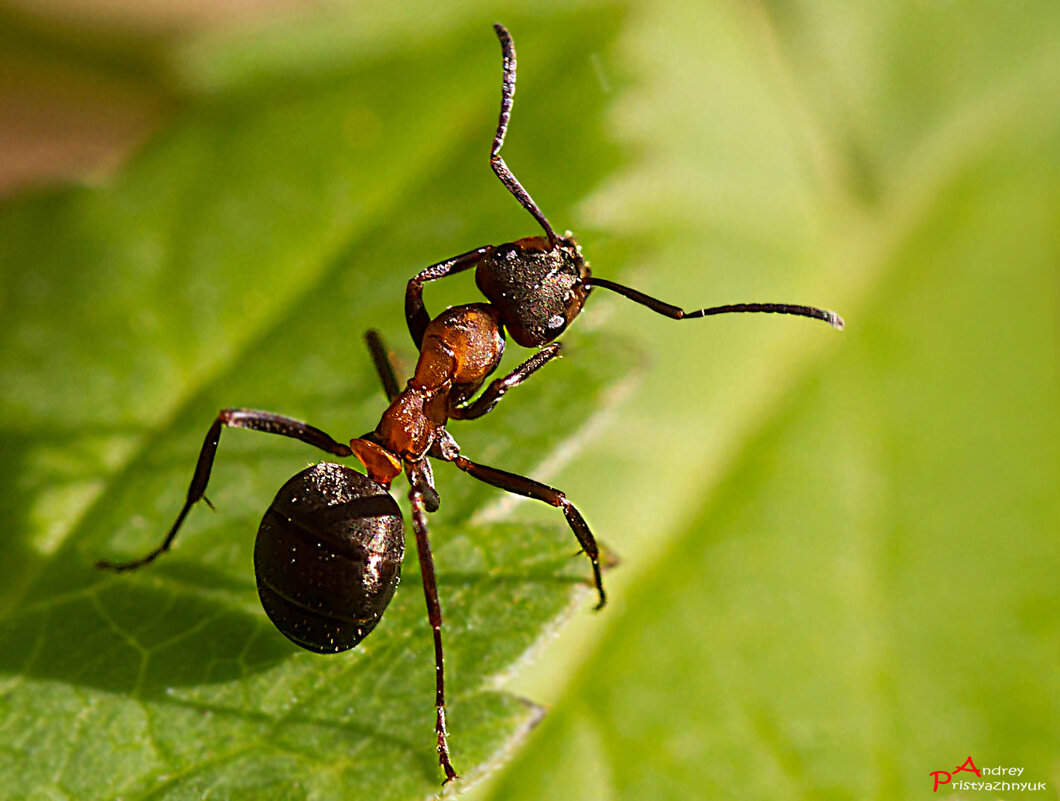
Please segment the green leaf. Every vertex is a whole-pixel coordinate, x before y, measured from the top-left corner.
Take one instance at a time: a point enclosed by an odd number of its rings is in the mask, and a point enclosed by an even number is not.
[[[1057,295],[1060,257],[1060,106],[1060,26],[1054,3],[842,4],[802,1],[683,9],[644,5],[622,46],[641,55],[639,88],[621,116],[641,144],[646,160],[607,201],[616,219],[677,219],[677,233],[647,266],[641,285],[674,283],[666,297],[692,297],[691,264],[746,291],[732,297],[799,299],[832,305],[846,316],[847,330],[811,358],[758,332],[755,347],[734,346],[726,322],[711,327],[711,340],[691,329],[650,335],[661,354],[678,348],[683,368],[664,364],[622,416],[628,444],[653,429],[655,446],[673,458],[676,485],[618,504],[628,527],[615,544],[638,571],[612,581],[614,603],[588,657],[567,675],[549,716],[491,790],[475,797],[503,799],[932,798],[932,770],[952,772],[971,755],[979,768],[1022,768],[1022,776],[954,774],[954,780],[1045,782],[1037,796],[1055,798],[1060,722],[1057,651],[1060,557]],[[987,792],[942,785],[938,797],[1017,797],[1024,792],[999,786]],[[597,515],[595,525],[610,531],[611,516]],[[663,400],[647,396],[661,382]]]
[[[435,541],[447,621],[454,750],[471,781],[537,717],[504,690],[554,706],[484,798],[921,797],[932,777],[973,755],[979,766],[1014,766],[1055,795],[1058,475],[1056,311],[1060,208],[1060,20],[1052,3],[796,3],[684,4],[633,2],[625,12],[536,3],[533,17],[510,16],[478,2],[323,15],[252,33],[203,38],[170,54],[170,81],[196,100],[114,185],[9,204],[0,218],[4,487],[0,500],[9,533],[1,569],[0,787],[12,797],[423,797],[440,779],[431,750],[430,647],[413,565],[382,627],[346,658],[316,658],[285,645],[258,610],[249,571],[250,535],[271,492],[309,457],[295,444],[226,433],[213,498],[221,516],[197,509],[174,554],[147,573],[105,580],[88,569],[96,557],[134,555],[153,545],[179,504],[203,431],[221,405],[275,408],[346,436],[371,427],[382,403],[358,336],[373,325],[401,344],[400,287],[416,268],[456,251],[533,231],[481,162],[496,106],[494,16],[513,29],[520,52],[520,95],[505,156],[556,225],[578,230],[596,272],[689,307],[749,299],[830,305],[848,318],[844,335],[807,321],[746,315],[675,324],[599,291],[568,341],[570,357],[518,391],[487,419],[455,430],[469,455],[542,477],[570,459],[558,482],[624,560],[607,578],[612,603],[602,614],[578,616],[532,666],[519,656],[564,614],[566,585],[586,575],[552,509],[510,508],[487,488],[444,474]],[[646,342],[653,368],[606,436],[581,449],[584,432],[599,427],[633,360],[620,334]],[[457,279],[431,293],[432,309],[476,295]],[[619,168],[608,143],[619,138],[635,158]],[[645,256],[628,270],[631,244]]]
[[[0,794],[6,798],[277,798],[420,797],[436,792],[442,778],[433,745],[434,654],[411,548],[401,589],[376,632],[351,653],[328,658],[301,652],[271,627],[258,605],[251,569],[252,534],[275,489],[317,455],[296,442],[233,430],[224,433],[208,495],[219,512],[194,508],[171,553],[143,571],[117,576],[93,571],[94,560],[134,558],[156,545],[179,510],[203,436],[221,407],[261,407],[307,420],[343,440],[373,429],[385,404],[361,334],[377,326],[411,365],[402,307],[405,281],[423,266],[475,246],[526,235],[533,223],[497,183],[485,162],[499,103],[500,52],[489,24],[476,24],[336,65],[331,63],[265,90],[236,79],[185,105],[175,122],[104,188],[75,188],[7,203],[0,218],[5,335],[0,345],[5,551],[0,566]],[[469,781],[497,759],[540,715],[533,705],[496,689],[496,679],[577,604],[584,607],[589,566],[558,511],[499,502],[497,492],[441,465],[442,509],[431,521],[444,614],[453,761]],[[522,96],[507,156],[558,224],[573,219],[572,205],[618,163],[606,136],[597,73],[576,42],[604,48],[618,19],[600,11],[567,12],[520,31]],[[628,347],[587,331],[569,341],[570,358],[549,367],[481,422],[451,426],[465,453],[478,461],[547,479],[622,395],[639,363]],[[479,298],[468,276],[428,292],[429,307]],[[555,118],[585,118],[582,124],[557,128]],[[553,164],[560,141],[567,164]]]

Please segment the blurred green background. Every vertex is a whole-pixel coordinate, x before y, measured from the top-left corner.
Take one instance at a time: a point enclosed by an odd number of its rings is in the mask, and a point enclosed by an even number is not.
[[[576,799],[1024,797],[1022,791],[933,790],[932,774],[964,763],[1021,768],[1035,798],[1057,798],[1060,784],[1060,503],[1060,330],[1060,9],[1054,1],[708,2],[419,3],[74,3],[40,0],[0,4],[0,450],[4,531],[0,575],[0,799],[425,798],[439,789],[432,745],[430,645],[414,559],[384,624],[355,652],[332,660],[299,653],[271,629],[257,605],[250,565],[253,529],[275,488],[313,457],[302,446],[226,433],[210,495],[219,513],[195,509],[175,552],[148,572],[118,578],[93,572],[96,557],[128,558],[154,545],[178,509],[203,433],[221,406],[257,406],[307,419],[344,439],[374,427],[383,402],[359,336],[374,325],[411,361],[400,308],[405,280],[422,266],[470,248],[538,233],[486,165],[499,94],[500,55],[490,24],[507,23],[520,53],[519,92],[504,156],[557,228],[576,230],[595,271],[686,307],[751,300],[811,303],[840,310],[849,325],[841,335],[805,319],[739,315],[677,324],[599,291],[567,339],[568,357],[513,393],[490,418],[452,429],[471,458],[544,478],[565,489],[621,564],[606,575],[612,603],[595,616],[571,533],[552,511],[505,501],[440,467],[443,508],[432,525],[445,614],[454,760],[465,779],[449,791],[485,799]],[[476,297],[470,279],[428,290],[431,309]]]

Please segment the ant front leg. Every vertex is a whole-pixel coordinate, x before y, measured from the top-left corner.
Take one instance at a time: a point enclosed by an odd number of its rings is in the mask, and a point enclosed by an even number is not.
[[[222,427],[243,428],[294,438],[339,457],[349,457],[352,452],[349,446],[338,442],[325,432],[298,420],[267,412],[244,409],[227,409],[221,411],[206,435],[189,488],[185,502],[176,520],[160,545],[141,558],[126,562],[98,561],[95,567],[120,572],[136,569],[148,564],[169,549],[188,512],[194,504],[203,499],[218,446]]]
[[[459,776],[451,764],[447,738],[444,671],[444,655],[441,636],[442,616],[438,594],[433,558],[429,541],[426,513],[430,494],[436,495],[428,477],[423,475],[419,465],[428,465],[425,461],[413,466],[406,466],[406,474],[411,482],[409,497],[411,506],[413,529],[415,535],[429,622],[432,629],[434,644],[436,680],[436,748],[441,766],[446,776],[445,783]]]
[[[409,330],[418,351],[421,347],[425,329],[432,319],[424,307],[422,292],[424,283],[462,272],[476,265],[494,249],[490,246],[484,246],[429,266],[408,282],[405,299],[405,312]]]
[[[603,587],[599,557],[599,551],[596,541],[582,515],[561,491],[526,477],[472,462],[460,455],[453,460],[454,465],[472,477],[503,490],[526,497],[546,502],[562,510],[581,547],[591,561],[595,585],[599,599],[595,609],[599,611],[606,603],[606,595]]]
[[[539,351],[506,376],[493,381],[474,402],[450,409],[450,418],[455,419],[471,420],[483,416],[492,410],[509,389],[519,385],[535,372],[553,359],[561,355],[561,343],[553,342]]]

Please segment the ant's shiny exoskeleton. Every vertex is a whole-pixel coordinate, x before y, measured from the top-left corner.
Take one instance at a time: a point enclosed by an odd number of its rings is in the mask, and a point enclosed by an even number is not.
[[[504,395],[561,353],[556,338],[576,318],[593,286],[609,289],[676,320],[732,312],[775,312],[819,318],[841,328],[842,321],[834,312],[790,304],[737,304],[687,312],[616,283],[593,277],[572,235],[558,236],[500,157],[515,91],[516,61],[512,40],[503,25],[494,26],[503,50],[503,85],[500,117],[491,152],[491,165],[503,184],[537,220],[547,234],[497,246],[485,246],[427,268],[409,282],[405,300],[407,324],[420,355],[413,374],[402,390],[381,338],[371,330],[366,341],[390,404],[375,430],[346,444],[301,421],[267,412],[242,409],[224,409],[212,424],[199,455],[184,505],[162,543],[142,558],[124,562],[99,561],[97,567],[121,572],[143,567],[168,550],[192,506],[203,500],[223,427],[244,428],[298,439],[337,457],[357,456],[367,475],[327,461],[300,472],[283,486],[263,518],[255,544],[254,561],[259,597],[269,618],[284,635],[310,652],[335,653],[352,648],[375,627],[396,590],[404,550],[404,532],[400,510],[388,491],[395,476],[403,471],[408,479],[412,521],[435,649],[437,753],[447,781],[455,777],[447,742],[441,614],[425,515],[440,507],[429,458],[451,463],[473,478],[507,491],[559,507],[592,566],[598,609],[606,603],[597,544],[582,515],[561,491],[531,479],[469,460],[446,429],[449,419],[473,420],[490,412]],[[456,306],[431,319],[422,302],[422,284],[475,267],[477,284],[490,302]],[[505,347],[505,328],[519,345],[541,347],[531,358],[474,397],[499,364]]]

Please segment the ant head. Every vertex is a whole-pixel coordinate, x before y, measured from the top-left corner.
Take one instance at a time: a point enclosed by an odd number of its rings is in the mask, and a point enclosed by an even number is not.
[[[499,312],[501,321],[518,344],[525,347],[541,346],[555,340],[579,314],[589,291],[586,282],[590,275],[590,270],[574,237],[568,232],[565,237],[556,237],[554,244],[545,236],[529,237],[495,247],[479,263],[476,270],[476,285]]]

